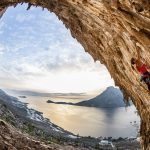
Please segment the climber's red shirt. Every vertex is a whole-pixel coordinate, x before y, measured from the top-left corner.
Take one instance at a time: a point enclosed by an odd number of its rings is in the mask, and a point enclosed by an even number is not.
[[[141,67],[137,66],[136,67],[137,69],[140,73],[142,76],[145,72],[149,72],[147,71],[147,67],[144,63]]]

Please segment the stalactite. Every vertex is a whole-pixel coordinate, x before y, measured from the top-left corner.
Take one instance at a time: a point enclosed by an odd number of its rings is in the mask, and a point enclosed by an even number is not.
[[[28,10],[31,8],[32,4],[30,3],[28,3],[27,11]]]

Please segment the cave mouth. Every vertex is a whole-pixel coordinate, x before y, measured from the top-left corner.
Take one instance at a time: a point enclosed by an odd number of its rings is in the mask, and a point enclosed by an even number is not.
[[[141,58],[145,58],[144,59],[149,66],[150,64],[148,60],[150,56],[149,49],[149,42],[150,44],[149,33],[150,28],[149,23],[149,1],[140,1],[136,2],[130,1],[92,1],[81,1],[77,0],[65,1],[34,1],[28,0],[24,2],[29,2],[28,10],[31,5],[40,6],[49,10],[53,12],[62,20],[66,27],[70,29],[72,36],[76,38],[83,46],[88,53],[92,56],[94,60],[100,60],[106,66],[114,80],[116,85],[120,87],[124,91],[124,95],[128,98],[130,96],[132,100],[138,111],[141,118],[141,130],[140,128],[141,141],[143,149],[150,149],[150,127],[149,129],[150,120],[149,93],[145,92],[146,88],[144,84],[139,82],[138,75],[131,67],[130,61],[132,57],[137,55],[137,46],[140,46],[141,50]],[[23,3],[23,1],[17,0],[12,1],[8,0],[0,1],[1,10],[8,7],[13,5],[15,6],[19,3]]]
[[[61,22],[58,23],[57,19],[52,13],[50,18],[49,16],[49,12],[43,12],[36,9],[31,9],[30,12],[26,11],[27,5],[20,5],[15,8],[16,12],[13,12],[14,8],[9,8],[6,12],[2,19],[3,25],[6,24],[6,26],[1,30],[4,30],[1,39],[3,36],[7,37],[6,39],[1,41],[3,44],[7,45],[8,52],[4,52],[2,56],[5,57],[0,61],[4,62],[4,68],[0,70],[11,68],[14,70],[9,69],[10,72],[6,72],[9,74],[12,74],[12,76],[18,76],[19,80],[28,79],[27,83],[29,84],[34,77],[36,82],[42,79],[35,77],[38,76],[42,76],[38,69],[45,67],[45,62],[48,67],[49,71],[56,75],[62,71],[62,67],[67,70],[67,74],[77,68],[80,68],[87,73],[82,76],[92,76],[83,82],[87,83],[89,79],[93,82],[88,84],[90,85],[85,85],[85,87],[89,86],[94,82],[104,85],[99,89],[106,89],[106,87],[114,85],[106,69],[98,63],[94,67],[94,62],[90,56],[84,57],[85,53],[83,49],[80,45],[77,45],[75,41],[68,39],[73,37],[65,35],[69,32],[67,30],[65,33],[63,26]],[[104,114],[103,117],[106,115],[107,120],[111,120],[113,122],[112,118],[116,115],[116,111],[109,112],[102,111],[99,113]],[[92,80],[97,77],[89,73],[89,70],[85,69],[90,67],[90,71],[95,72],[95,70],[101,73],[97,76],[102,76],[102,80]],[[98,136],[97,132],[93,133],[93,132],[87,134],[86,133],[86,129],[81,135],[87,136],[91,133],[91,136]],[[94,92],[94,95],[88,95],[82,98],[83,100],[92,97],[96,96]],[[42,80],[42,83],[35,86],[36,87],[47,83]],[[57,51],[62,54],[60,58],[57,53],[52,53]],[[67,51],[71,51],[72,48],[74,51],[70,52],[68,56],[66,55]],[[24,85],[26,81],[22,82],[24,83],[18,82],[19,86],[22,84]],[[52,84],[51,79],[45,79],[50,81],[48,85]],[[134,121],[127,118],[128,122],[132,122]],[[87,119],[83,122],[86,124],[90,124],[91,122],[86,123]],[[36,64],[39,62],[44,62],[44,64]],[[71,131],[79,132],[73,128]],[[120,137],[121,133],[116,135],[116,137]],[[61,61],[58,63],[54,62],[54,60]],[[47,61],[51,57],[52,62]],[[68,59],[65,62],[61,59],[66,59],[64,58]],[[75,51],[78,55],[73,55]],[[102,90],[98,90],[97,95]],[[54,84],[60,79],[58,79],[53,83]],[[66,58],[72,57],[71,60]],[[55,90],[56,93],[61,91]],[[47,22],[51,22],[51,24],[47,24]],[[8,64],[4,61],[8,60]],[[35,75],[31,79],[31,75]],[[78,92],[82,93],[85,91],[80,91]],[[96,110],[92,113],[96,114]],[[82,112],[86,114],[86,110]],[[66,127],[63,123],[62,127]],[[130,129],[131,124],[128,124]],[[110,129],[110,126],[105,126]],[[34,15],[39,13],[41,15]],[[16,79],[15,84],[18,83]],[[18,90],[24,90],[18,88],[17,86]],[[80,73],[76,72],[75,75]],[[63,84],[63,88],[65,83],[60,83]],[[80,122],[76,125],[79,126]],[[41,48],[41,42],[43,46]],[[40,87],[43,89],[46,87]],[[122,111],[119,113],[123,113],[123,109]],[[100,120],[97,117],[96,120]],[[108,121],[107,124],[111,124]],[[60,36],[61,38],[56,39]],[[74,64],[79,64],[77,66]],[[40,88],[36,90],[41,90]],[[72,90],[68,92],[73,92]],[[75,99],[80,99],[79,97]],[[111,134],[107,136],[112,136]],[[8,29],[9,35],[7,32]],[[44,69],[41,70],[44,72]],[[32,15],[28,15],[32,13]],[[36,17],[37,22],[35,20]],[[47,26],[47,28],[43,27]],[[99,88],[99,84],[97,88]],[[92,89],[88,89],[89,91]],[[29,59],[27,58],[32,57]],[[7,77],[6,75],[3,76]],[[8,27],[11,26],[11,28]],[[30,46],[33,45],[33,47]],[[40,53],[37,52],[40,51]],[[24,89],[25,90],[29,89]]]

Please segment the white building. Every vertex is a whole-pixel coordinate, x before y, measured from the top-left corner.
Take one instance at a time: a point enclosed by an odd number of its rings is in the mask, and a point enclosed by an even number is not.
[[[102,140],[98,143],[101,145],[112,145],[110,144],[112,143],[107,140]]]

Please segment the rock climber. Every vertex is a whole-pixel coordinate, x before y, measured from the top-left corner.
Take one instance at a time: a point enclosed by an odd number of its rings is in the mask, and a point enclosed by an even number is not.
[[[136,58],[131,58],[131,62],[132,68],[137,70],[140,74],[141,75],[140,79],[141,83],[143,80],[145,82],[147,86],[149,91],[150,91],[150,70],[149,72],[150,68],[141,61],[140,57],[140,53],[139,50],[140,52],[140,47],[137,47],[137,52],[138,56],[136,60]]]

